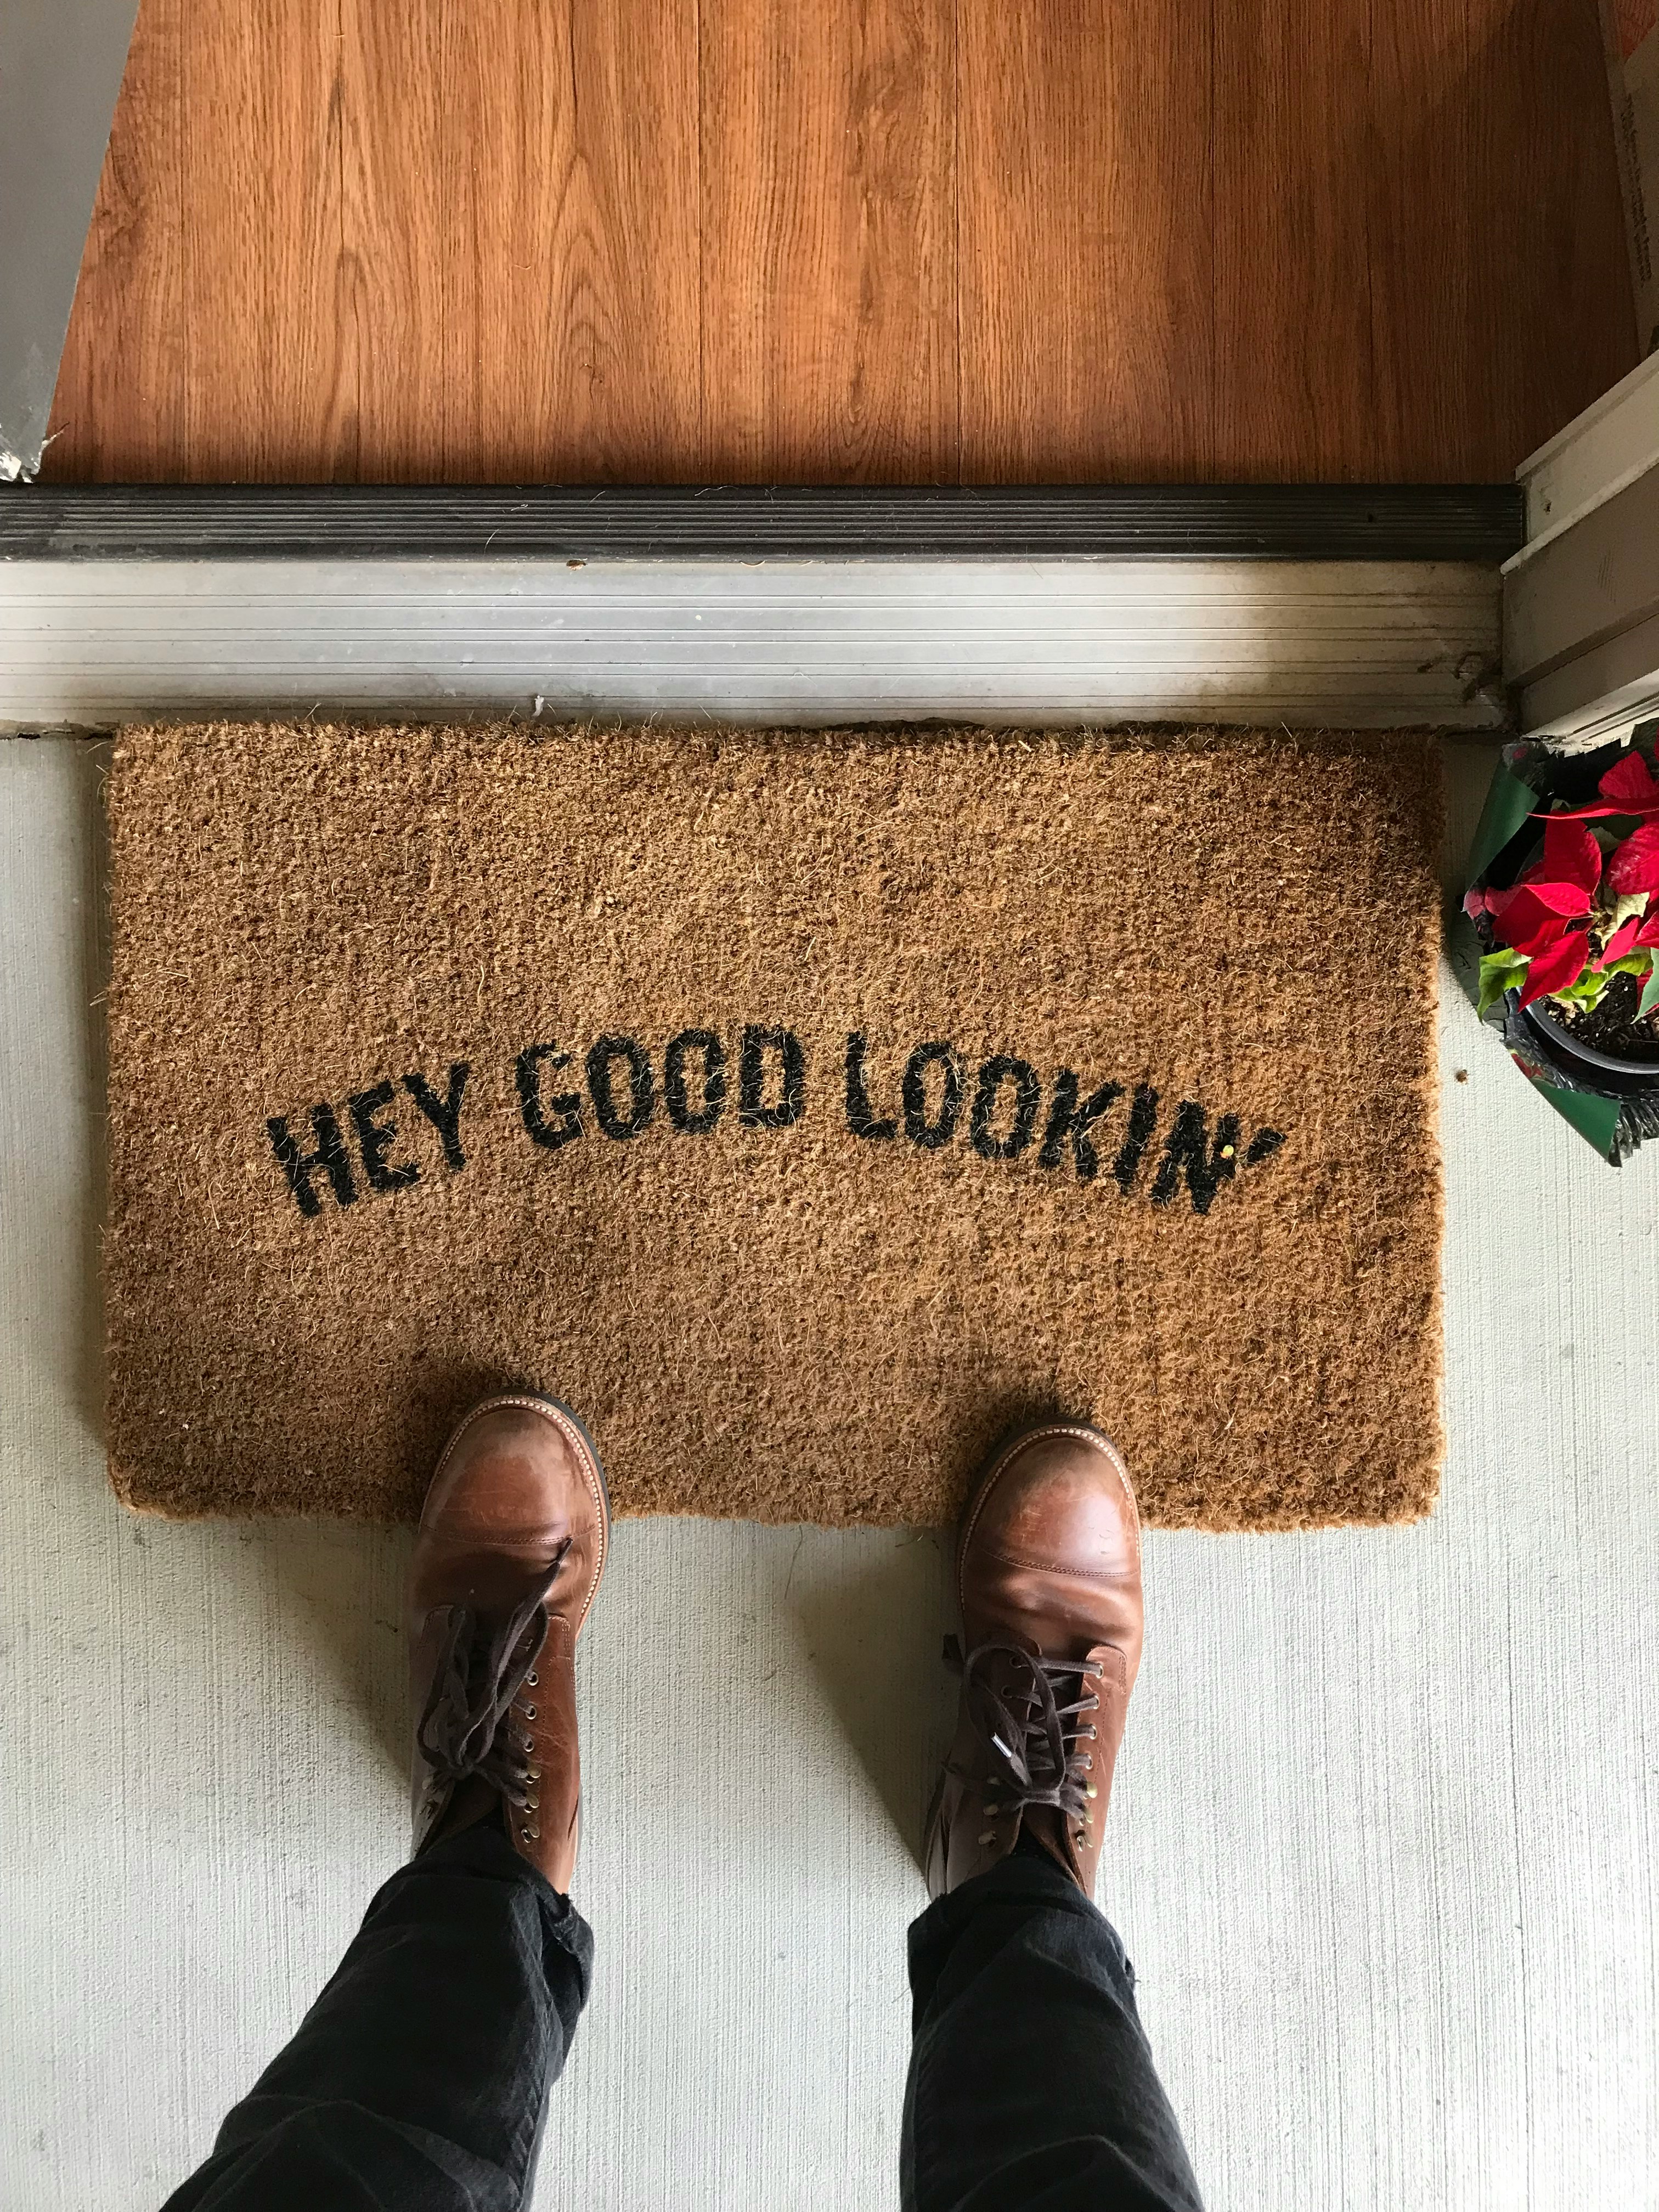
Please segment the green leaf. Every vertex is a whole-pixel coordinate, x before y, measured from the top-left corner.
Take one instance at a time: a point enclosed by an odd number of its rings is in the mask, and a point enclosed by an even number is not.
[[[1659,961],[1656,961],[1640,996],[1638,1011],[1638,1019],[1650,1014],[1659,1003]]]
[[[1598,1005],[1608,987],[1608,972],[1591,969],[1571,984],[1547,995],[1554,1001],[1592,1010]]]
[[[1607,924],[1607,937],[1610,940],[1625,921],[1634,916],[1639,919],[1644,915],[1650,895],[1644,890],[1622,894],[1616,898]]]
[[[1512,948],[1500,947],[1484,956],[1480,963],[1480,994],[1477,1006],[1477,1012],[1483,1017],[1505,992],[1517,984],[1528,968],[1528,956],[1516,952]]]

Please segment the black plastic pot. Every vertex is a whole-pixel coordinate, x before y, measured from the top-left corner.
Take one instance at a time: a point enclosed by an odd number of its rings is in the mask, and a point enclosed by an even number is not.
[[[1585,1043],[1547,1011],[1541,1000],[1520,1008],[1517,992],[1506,994],[1511,1012],[1536,1040],[1545,1057],[1587,1088],[1617,1096],[1650,1094],[1659,1098],[1659,1061],[1635,1060],[1607,1054]]]

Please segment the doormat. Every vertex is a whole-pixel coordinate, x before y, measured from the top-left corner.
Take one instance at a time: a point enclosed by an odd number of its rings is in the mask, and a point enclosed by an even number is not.
[[[618,1509],[841,1524],[947,1522],[993,1441],[1015,1425],[1060,1413],[1102,1425],[1124,1449],[1149,1522],[1224,1529],[1407,1520],[1430,1509],[1439,1455],[1438,1168],[1434,1076],[1440,763],[1431,738],[471,729],[304,726],[156,727],[118,744],[109,787],[113,910],[106,1276],[111,1469],[127,1503],[165,1512],[413,1517],[446,1430],[483,1392],[531,1385],[573,1403],[597,1438]]]

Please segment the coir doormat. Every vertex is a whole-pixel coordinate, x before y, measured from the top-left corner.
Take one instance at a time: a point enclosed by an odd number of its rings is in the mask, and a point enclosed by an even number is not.
[[[170,1513],[413,1515],[445,1430],[479,1393],[532,1384],[571,1401],[594,1431],[621,1510],[835,1522],[944,1522],[1000,1432],[1055,1411],[1099,1422],[1125,1449],[1148,1520],[1220,1529],[1411,1518],[1431,1504],[1438,1453],[1438,1172],[1432,1075],[1439,778],[1434,741],[1418,737],[1095,737],[219,726],[146,730],[119,744],[110,784],[113,893],[107,1293],[111,1464],[126,1501]]]

